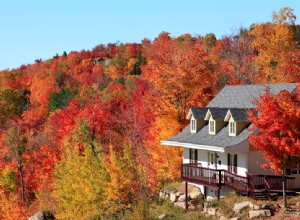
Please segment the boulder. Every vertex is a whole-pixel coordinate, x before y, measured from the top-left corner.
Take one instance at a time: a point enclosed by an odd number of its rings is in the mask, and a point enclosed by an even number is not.
[[[166,216],[165,212],[164,214],[162,214],[158,217],[160,220],[165,218]]]
[[[232,217],[234,218],[230,218],[230,220],[240,220],[242,218],[238,217]]]
[[[244,202],[238,203],[236,203],[234,205],[233,211],[237,214],[238,214],[245,208],[251,205],[252,204],[248,201]]]
[[[178,199],[179,202],[184,202],[186,198],[184,197],[186,197],[184,193],[183,195],[180,195]]]
[[[185,206],[185,202],[176,202],[175,201],[174,206],[184,209],[187,208]]]
[[[199,191],[195,191],[197,192],[193,192],[189,193],[189,195],[191,198],[192,199],[200,199],[204,197],[202,193]]]
[[[179,191],[175,193],[177,197],[178,197],[184,194],[183,192]]]
[[[250,210],[249,213],[249,219],[255,218],[258,217],[270,217],[271,215],[271,214],[270,210]]]
[[[40,211],[38,212],[34,215],[28,218],[28,220],[55,220],[55,218],[52,212],[48,211]]]
[[[206,213],[209,215],[210,215],[214,216],[218,214],[218,208],[216,207],[210,207],[206,209]]]
[[[219,220],[228,220],[225,216],[221,216]]]
[[[251,210],[259,210],[260,208],[260,206],[254,204],[250,204],[249,206]]]
[[[170,192],[170,201],[173,203],[177,201],[177,198],[176,193],[172,192],[171,194]]]

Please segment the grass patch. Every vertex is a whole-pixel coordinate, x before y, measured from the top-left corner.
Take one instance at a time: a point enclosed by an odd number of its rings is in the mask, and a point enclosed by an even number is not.
[[[200,211],[189,211],[187,212],[183,209],[176,207],[171,203],[167,201],[163,200],[159,202],[151,204],[150,208],[150,212],[149,219],[157,220],[159,219],[158,217],[162,214],[166,214],[166,216],[163,220],[194,220],[198,219],[209,220],[213,220],[217,218],[211,217],[207,217],[203,215]]]
[[[173,182],[171,183],[170,183],[164,186],[164,189],[171,191],[176,190],[178,190],[179,187],[182,187],[180,186],[184,184],[180,182]]]

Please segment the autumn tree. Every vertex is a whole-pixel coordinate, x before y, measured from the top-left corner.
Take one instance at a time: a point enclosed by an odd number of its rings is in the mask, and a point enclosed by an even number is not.
[[[287,82],[286,78],[282,72],[282,68],[288,65],[288,60],[287,62],[286,56],[294,52],[298,49],[293,27],[289,22],[294,22],[295,17],[292,13],[292,10],[286,8],[281,10],[279,14],[274,13],[273,23],[256,24],[253,28],[250,33],[254,38],[252,46],[255,51],[259,54],[255,57],[254,64],[260,74],[259,79],[261,83],[272,83]]]
[[[257,103],[257,107],[255,111],[251,111],[249,120],[253,125],[253,129],[255,129],[259,132],[256,134],[252,134],[249,139],[251,145],[252,145],[262,152],[265,158],[269,163],[271,168],[278,174],[281,170],[284,176],[288,167],[294,165],[289,163],[288,158],[291,156],[299,157],[300,153],[300,132],[299,128],[300,120],[300,104],[299,87],[296,93],[288,93],[287,91],[283,91],[276,95],[271,94],[268,90],[265,95],[261,96]]]
[[[24,166],[25,160],[24,155],[26,150],[27,144],[27,137],[25,136],[21,126],[17,123],[16,123],[4,133],[3,138],[1,156],[1,163],[9,164],[13,167],[17,168],[19,182],[20,188],[20,195],[22,203],[25,207],[26,203],[26,194],[25,189],[26,191],[25,183],[24,178],[25,180],[24,173]]]
[[[107,171],[109,178],[107,189],[108,208],[112,214],[117,214],[124,215],[125,211],[131,208],[137,204],[138,198],[139,185],[138,168],[135,162],[135,160],[132,147],[125,146],[123,152],[118,156],[111,146],[110,150],[109,159],[107,167]]]
[[[210,98],[213,79],[213,75],[209,71],[207,67],[207,62],[208,58],[203,46],[199,39],[192,38],[190,35],[184,35],[177,39],[170,37],[168,33],[162,33],[151,43],[144,43],[144,52],[147,58],[147,63],[141,68],[145,77],[153,85],[154,91],[154,95],[160,100],[162,105],[174,112],[174,119],[183,125],[189,106],[201,105],[205,105]],[[159,108],[163,108],[161,105]]]
[[[18,90],[4,89],[0,91],[0,126],[2,127],[5,125],[6,121],[13,118],[13,117],[20,116],[26,107],[27,103],[27,99],[23,92]]]
[[[57,164],[54,175],[55,177],[54,189],[52,195],[58,202],[57,211],[57,216],[61,219],[90,219],[102,216],[105,214],[106,208],[105,201],[106,195],[105,191],[106,181],[106,176],[103,159],[104,160],[100,153],[95,154],[95,148],[100,149],[99,142],[96,146],[95,141],[90,140],[91,134],[85,122],[79,124],[78,131],[73,138],[75,139],[70,142],[71,146],[66,146],[66,157]],[[83,145],[83,150],[79,155],[72,144]],[[93,141],[93,147],[89,144]]]

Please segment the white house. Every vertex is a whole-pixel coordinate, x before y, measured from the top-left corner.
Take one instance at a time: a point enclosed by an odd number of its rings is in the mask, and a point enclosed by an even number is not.
[[[181,169],[181,178],[184,182],[197,185],[202,191],[207,198],[220,197],[232,190],[241,194],[253,196],[267,195],[271,192],[277,192],[281,190],[281,176],[275,176],[271,170],[265,170],[261,168],[260,164],[266,162],[262,154],[249,145],[248,138],[249,134],[254,131],[248,130],[251,125],[247,120],[248,118],[247,110],[255,108],[254,100],[265,93],[267,86],[272,94],[277,94],[281,91],[285,90],[289,92],[295,91],[297,84],[293,83],[287,84],[251,85],[225,86],[213,100],[205,108],[191,108],[187,116],[191,123],[179,134],[166,140],[161,141],[162,145],[179,147],[183,147],[183,163]],[[286,179],[287,190],[293,190],[295,187],[300,188],[300,179],[299,166],[296,167]]]

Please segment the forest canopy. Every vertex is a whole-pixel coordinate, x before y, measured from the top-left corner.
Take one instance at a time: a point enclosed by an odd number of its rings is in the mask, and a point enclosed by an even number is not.
[[[164,31],[153,40],[145,39],[140,43],[114,43],[97,45],[91,50],[73,51],[68,54],[64,52],[46,60],[38,60],[34,63],[10,70],[0,71],[0,219],[24,219],[39,210],[53,210],[60,219],[90,219],[102,216],[120,216],[134,207],[139,207],[141,215],[146,215],[147,205],[156,194],[158,189],[166,183],[180,179],[180,167],[182,160],[182,153],[180,148],[160,146],[160,141],[178,133],[187,125],[185,118],[190,107],[203,107],[226,85],[254,84],[300,82],[300,25],[296,24],[296,18],[291,8],[284,8],[277,12],[273,12],[273,22],[253,24],[249,27],[242,27],[235,33],[217,39],[213,33],[202,36],[187,34],[175,37]]]

